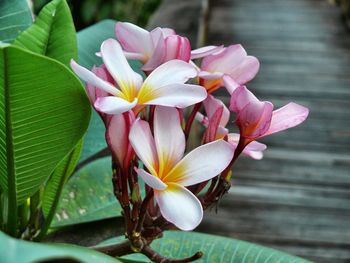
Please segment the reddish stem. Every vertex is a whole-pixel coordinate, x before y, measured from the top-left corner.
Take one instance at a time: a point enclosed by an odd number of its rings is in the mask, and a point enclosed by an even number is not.
[[[193,122],[197,113],[200,109],[202,105],[202,102],[198,102],[200,103],[195,104],[192,110],[186,123],[185,130],[185,134],[186,142],[188,138],[190,133]]]

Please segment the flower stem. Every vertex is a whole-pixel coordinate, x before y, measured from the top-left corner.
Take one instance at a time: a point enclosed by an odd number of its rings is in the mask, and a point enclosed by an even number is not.
[[[139,219],[137,225],[135,229],[136,232],[141,232],[145,217],[146,216],[147,208],[149,204],[150,200],[152,200],[154,193],[152,188],[147,194],[143,201],[141,205],[139,216]]]

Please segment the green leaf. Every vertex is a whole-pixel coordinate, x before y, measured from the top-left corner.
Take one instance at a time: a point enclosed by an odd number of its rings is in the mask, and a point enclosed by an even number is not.
[[[43,196],[42,203],[42,209],[45,219],[43,225],[41,226],[40,233],[36,238],[36,240],[41,240],[41,238],[45,236],[50,226],[55,214],[64,185],[73,172],[78,162],[82,148],[83,140],[80,140],[73,150],[60,162],[50,177],[46,184],[45,189]]]
[[[115,38],[115,27],[116,21],[112,20],[104,20],[79,32],[78,33],[78,50],[79,64],[89,69],[96,65],[102,65],[102,59],[94,54],[100,51],[100,47],[103,41],[109,38]],[[92,155],[107,147],[105,140],[105,128],[103,123],[98,114],[94,112],[86,135],[85,135],[83,151],[81,157],[82,162]],[[140,74],[144,75],[140,69],[141,63],[137,61],[129,61],[132,68]]]
[[[121,261],[90,249],[73,245],[55,244],[42,244],[21,240],[17,240],[8,236],[1,232],[0,233],[0,248],[1,262],[19,262],[23,263],[44,262],[51,262],[54,260],[60,260],[59,262],[80,262],[84,262],[88,263],[92,262],[99,263],[117,263]]]
[[[0,47],[1,54],[0,59],[0,148],[0,189],[8,195],[10,216],[9,224],[15,224],[16,212],[16,207],[21,204],[29,197],[36,192],[43,183],[50,175],[58,163],[80,140],[88,126],[90,111],[89,101],[80,82],[75,75],[62,64],[49,58],[37,55],[12,46]]]
[[[39,54],[47,56],[57,60],[68,66],[71,58],[77,59],[77,42],[75,30],[69,7],[68,6],[65,0],[54,0],[43,8],[33,25],[19,35],[13,44]]]
[[[57,211],[55,219],[53,220],[52,227],[58,227],[94,221],[119,216],[122,210],[113,193],[112,180],[111,157],[105,157],[90,163],[82,168],[73,176],[72,176],[64,187],[59,205]],[[139,181],[141,196],[144,196],[144,183]]]
[[[31,25],[33,20],[32,17],[31,12],[28,5],[27,0],[0,0],[0,41],[9,43],[13,41],[20,32],[24,30]]]
[[[57,210],[55,219],[53,220],[52,227],[57,227],[81,223],[119,216],[122,210],[113,193],[112,181],[111,158],[102,158],[91,163],[79,170],[68,182],[64,187],[60,202]]]
[[[259,245],[234,239],[212,235],[193,232],[166,231],[163,238],[155,240],[152,244],[152,248],[165,257],[176,258],[183,258],[191,256],[198,251],[202,251],[204,254],[202,258],[195,262],[210,263],[246,263],[250,262],[259,263],[273,263],[278,262],[289,263],[306,263],[310,261],[269,248]],[[140,254],[133,254],[120,258],[125,259],[136,260],[140,262],[151,262],[148,258]],[[117,243],[124,239],[124,237],[117,238],[111,239],[99,244],[102,245],[108,245]]]
[[[55,170],[50,177],[46,185],[43,197],[43,201],[42,208],[44,216],[47,217],[52,209],[52,206],[54,206],[58,196],[60,196],[60,192],[63,188],[63,186],[73,172],[76,165],[79,159],[82,148],[83,141],[81,140],[73,150],[60,162]]]

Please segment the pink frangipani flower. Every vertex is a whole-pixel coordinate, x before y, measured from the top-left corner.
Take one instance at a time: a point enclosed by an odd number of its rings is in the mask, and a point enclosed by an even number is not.
[[[190,41],[185,37],[177,35],[174,30],[167,28],[156,28],[150,32],[133,24],[125,22],[118,22],[116,25],[116,37],[122,46],[126,56],[129,59],[135,59],[140,60],[143,64],[142,71],[150,72],[162,64],[173,59],[178,59],[187,62],[191,59],[202,57],[212,53],[221,49],[222,47],[210,46],[191,51]]]
[[[233,149],[226,141],[220,140],[200,146],[183,157],[186,143],[184,134],[180,124],[180,120],[178,112],[175,108],[161,107],[157,106],[155,110],[154,119],[154,138],[152,135],[149,124],[145,121],[138,119],[131,128],[129,139],[137,155],[141,160],[149,172],[143,169],[137,169],[138,176],[141,176],[145,183],[153,188],[156,201],[164,218],[178,227],[183,230],[192,230],[202,221],[203,211],[200,201],[185,187],[192,185],[211,179],[222,172],[229,164],[233,156]]]
[[[231,96],[230,106],[230,110],[237,113],[236,123],[239,127],[240,131],[240,135],[244,138],[246,144],[257,139],[301,124],[307,117],[309,112],[308,108],[305,107],[292,102],[273,112],[273,103],[266,101],[259,101],[245,86],[241,86],[234,90]]]
[[[141,76],[138,73],[134,72],[128,63],[118,42],[113,39],[108,39],[101,44],[101,54],[105,65],[109,73],[113,78],[117,85],[111,83],[102,79],[90,71],[79,65],[73,59],[71,62],[71,67],[76,74],[85,81],[92,86],[103,90],[112,96],[98,97],[94,103],[94,107],[100,112],[111,114],[117,114],[122,113],[134,108],[137,105],[159,105],[183,108],[199,102],[205,99],[207,94],[204,88],[198,85],[184,84],[187,80],[196,76],[198,71],[190,64],[180,60],[173,60],[169,61],[157,68],[143,81]]]
[[[237,87],[246,83],[253,79],[257,73],[259,69],[259,62],[256,58],[252,56],[248,56],[245,50],[241,45],[237,44],[238,45],[232,45],[206,57],[202,61],[199,76],[201,80],[200,84],[204,86],[208,91],[208,93],[211,93],[223,85],[223,76],[227,75],[231,77]]]
[[[208,128],[207,133],[211,141],[225,138],[227,135],[227,141],[236,149],[238,145],[240,135],[235,133],[229,133],[229,131],[226,127],[229,121],[230,116],[230,112],[222,101],[218,99],[211,95],[210,94],[204,102],[203,102],[207,117],[201,113],[197,113],[196,118],[201,123]],[[263,158],[263,152],[267,147],[266,145],[255,141],[245,147],[242,153],[254,159],[259,160]]]

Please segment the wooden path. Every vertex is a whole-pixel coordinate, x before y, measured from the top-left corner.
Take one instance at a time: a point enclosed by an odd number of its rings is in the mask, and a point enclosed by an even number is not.
[[[241,43],[251,55],[258,57],[262,65],[258,77],[247,86],[261,99],[271,100],[277,108],[292,100],[310,108],[311,112],[308,121],[299,127],[267,138],[263,141],[269,146],[264,159],[257,162],[243,157],[234,169],[233,188],[220,204],[218,215],[211,211],[197,230],[246,240],[277,248],[319,262],[350,262],[350,36],[340,19],[339,9],[322,0],[212,0],[209,39],[208,44],[222,44]],[[200,6],[199,1],[165,1],[151,25],[173,26],[181,33],[187,35],[194,40]]]

